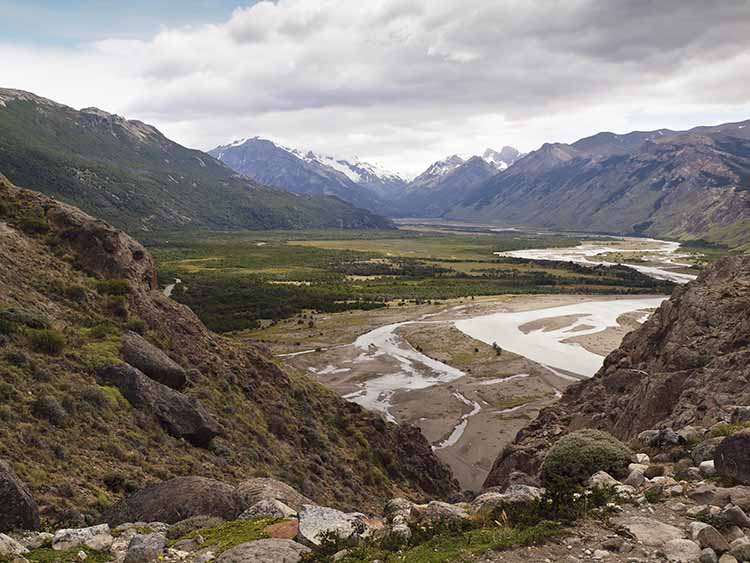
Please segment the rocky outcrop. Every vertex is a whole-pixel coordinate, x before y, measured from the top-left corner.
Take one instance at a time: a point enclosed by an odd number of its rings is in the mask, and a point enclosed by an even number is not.
[[[654,428],[683,428],[689,425],[707,427],[729,419],[737,406],[750,404],[750,255],[723,258],[707,268],[696,281],[676,289],[672,297],[661,306],[642,327],[626,336],[621,346],[606,358],[603,366],[593,378],[569,387],[558,403],[542,411],[536,420],[519,432],[514,443],[506,448],[496,460],[484,486],[506,485],[514,470],[535,476],[549,447],[566,433],[584,428],[603,429],[622,440],[631,440],[644,431]]]
[[[15,529],[36,530],[40,528],[40,518],[37,504],[26,486],[17,476],[5,461],[0,460],[0,532],[10,531]]]
[[[172,524],[196,516],[214,516],[229,520],[237,518],[245,507],[243,500],[237,489],[227,484],[207,478],[191,476],[175,478],[171,480],[151,485],[118,503],[105,514],[106,521],[113,525],[129,522],[148,522],[157,521]]]
[[[122,336],[122,344],[121,351],[124,359],[127,363],[136,368],[152,379],[175,390],[180,390],[184,388],[187,382],[187,375],[184,369],[161,350],[136,333],[127,330]]]
[[[100,369],[97,374],[98,379],[104,383],[118,388],[122,394],[134,407],[146,409],[154,415],[169,433],[176,437],[183,438],[194,445],[204,447],[208,445],[213,438],[219,434],[219,428],[216,422],[197,400],[192,400],[180,393],[147,377],[140,371],[129,365],[119,366],[115,365]]]

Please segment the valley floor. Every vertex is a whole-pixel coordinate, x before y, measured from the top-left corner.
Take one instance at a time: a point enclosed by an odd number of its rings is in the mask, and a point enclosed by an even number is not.
[[[245,333],[240,337],[262,342],[287,366],[307,373],[345,397],[383,414],[395,422],[417,424],[433,446],[439,457],[449,464],[464,489],[479,490],[497,454],[544,407],[555,401],[566,387],[584,376],[562,369],[555,369],[502,349],[503,333],[497,334],[501,349],[467,336],[455,327],[455,322],[500,312],[539,311],[541,318],[520,328],[527,334],[547,334],[576,324],[578,316],[552,316],[548,309],[591,302],[612,301],[616,296],[520,295],[457,300],[439,305],[392,307],[375,311],[309,315],[301,324],[299,320],[284,321],[262,330]],[[575,336],[575,327],[571,333],[572,347],[602,356],[617,347],[625,334],[636,327],[648,311],[626,312],[617,318],[617,326],[586,336]],[[662,298],[650,298],[656,303]]]

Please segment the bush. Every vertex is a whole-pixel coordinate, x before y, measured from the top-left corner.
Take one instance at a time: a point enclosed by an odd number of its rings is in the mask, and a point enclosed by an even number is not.
[[[63,425],[67,417],[67,413],[61,404],[54,396],[48,395],[44,395],[34,400],[31,407],[33,415],[37,418],[47,420],[54,425],[59,426]]]
[[[126,328],[141,335],[144,335],[147,329],[146,322],[140,319],[134,318],[129,320],[126,324]]]
[[[131,289],[127,280],[121,279],[109,279],[105,280],[97,281],[96,288],[97,292],[104,295],[121,296],[125,296],[129,294]]]
[[[601,431],[588,429],[572,433],[558,440],[549,451],[542,465],[541,476],[545,486],[560,486],[565,483],[570,484],[579,484],[584,482],[592,475],[598,471],[605,471],[616,477],[621,477],[627,475],[627,468],[634,458],[633,452],[624,444],[609,434]]]
[[[51,355],[59,355],[65,349],[65,340],[62,334],[57,331],[50,329],[29,329],[27,332],[32,350],[39,353],[43,353]]]
[[[29,214],[19,218],[17,222],[20,229],[27,234],[43,234],[49,231],[49,226],[45,218]]]
[[[86,294],[86,290],[83,286],[79,285],[71,285],[65,287],[63,291],[63,295],[67,298],[75,302],[80,303],[84,303],[87,297]]]

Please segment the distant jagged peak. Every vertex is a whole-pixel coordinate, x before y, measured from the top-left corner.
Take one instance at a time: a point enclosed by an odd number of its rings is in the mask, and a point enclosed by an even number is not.
[[[308,163],[324,167],[344,175],[351,181],[358,184],[370,183],[380,181],[393,181],[405,183],[405,179],[399,174],[389,170],[380,164],[364,161],[356,156],[346,156],[325,154],[310,148],[298,148],[290,147],[260,136],[255,136],[239,139],[229,144],[220,146],[210,152],[218,155],[219,159],[226,152],[233,149],[245,147],[249,149],[260,143],[269,144],[292,155],[297,158]]]

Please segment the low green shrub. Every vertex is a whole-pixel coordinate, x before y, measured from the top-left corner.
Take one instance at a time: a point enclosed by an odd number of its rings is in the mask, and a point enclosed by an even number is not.
[[[97,292],[103,295],[120,296],[125,296],[129,294],[131,290],[129,282],[123,279],[108,279],[104,280],[99,280],[96,284],[96,288]]]
[[[628,466],[633,460],[634,454],[627,446],[606,432],[595,430],[587,429],[574,432],[558,440],[549,451],[541,467],[541,477],[546,487],[553,486],[562,488],[583,483],[592,475],[599,471],[605,471],[615,477],[621,477],[626,475]]]
[[[65,422],[67,418],[67,413],[61,404],[54,396],[48,395],[44,395],[32,401],[31,410],[33,415],[37,418],[46,420],[56,426],[62,426]]]
[[[57,355],[61,354],[65,347],[66,342],[64,336],[59,332],[52,329],[28,329],[27,333],[32,351],[52,355]]]
[[[126,322],[126,328],[131,331],[135,332],[143,336],[146,332],[147,328],[146,322],[142,320],[137,318],[132,318]]]

